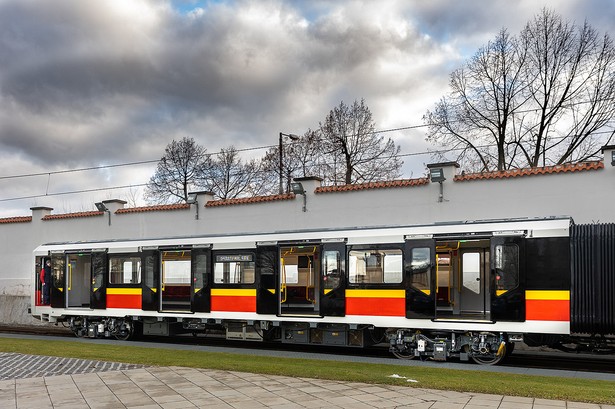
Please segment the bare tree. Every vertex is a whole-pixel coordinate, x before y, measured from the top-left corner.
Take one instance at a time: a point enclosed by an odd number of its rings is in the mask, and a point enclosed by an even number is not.
[[[202,176],[210,166],[210,161],[206,149],[196,144],[193,138],[184,137],[179,141],[173,140],[165,149],[165,154],[158,163],[157,168],[147,185],[145,195],[146,200],[151,203],[171,203],[186,202],[189,192],[200,188]]]
[[[249,196],[255,196],[267,193],[267,186],[266,179],[263,177],[259,162],[255,160],[251,160],[245,163],[241,159],[235,147],[231,146],[224,149],[212,159],[211,164],[202,176],[202,184],[206,190],[213,192],[215,197],[222,199],[228,199]]]
[[[601,39],[587,23],[582,27],[563,21],[561,17],[544,8],[524,29],[518,37],[512,37],[504,29],[461,68],[451,74],[451,92],[437,103],[434,111],[428,111],[424,118],[429,127],[427,141],[458,152],[457,160],[470,170],[499,170],[527,166],[534,167],[557,163],[586,160],[597,154],[605,139],[601,133],[615,113],[615,53],[612,40],[607,34]]]
[[[464,160],[472,168],[486,170],[496,166],[499,170],[508,168],[515,156],[507,152],[509,139],[515,139],[517,132],[514,126],[514,116],[527,99],[523,94],[525,88],[523,64],[527,53],[506,30],[501,30],[496,38],[478,51],[472,59],[463,67],[453,72],[450,79],[451,94],[438,102],[434,111],[428,111],[425,118],[429,126],[428,140],[459,151],[458,160]]]
[[[401,167],[403,163],[399,157],[400,148],[390,139],[386,139],[375,132],[375,126],[371,112],[363,99],[359,102],[355,100],[351,106],[347,106],[343,101],[328,114],[324,122],[320,124],[320,131],[322,142],[323,154],[332,171],[328,173],[333,175],[334,182],[341,179],[345,184],[391,179],[399,177]]]
[[[615,116],[615,50],[612,39],[606,33],[602,38],[587,22],[581,27],[566,21],[551,11],[543,9],[542,13],[529,22],[521,33],[521,37],[528,48],[528,71],[536,74],[533,81],[527,83],[533,109],[527,113],[526,126],[522,146],[527,146],[525,153],[530,166],[585,160],[596,154],[602,145],[594,135]]]

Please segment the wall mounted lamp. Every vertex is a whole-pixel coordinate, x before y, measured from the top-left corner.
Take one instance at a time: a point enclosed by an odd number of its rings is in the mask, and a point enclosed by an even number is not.
[[[440,190],[438,198],[438,202],[443,202],[443,181],[447,180],[444,176],[444,173],[443,168],[431,168],[429,169],[430,173],[430,178],[432,183],[439,183],[439,186]]]
[[[446,179],[444,176],[443,168],[431,168],[429,169],[430,173],[430,176],[431,182],[436,182],[441,183]]]
[[[186,203],[191,205],[194,204],[196,205],[196,212],[195,219],[198,220],[199,218],[199,213],[198,196],[196,192],[191,192],[187,194]]]
[[[292,183],[291,184],[291,191],[296,195],[302,195],[303,197],[303,212],[306,212],[306,193],[301,183],[299,182],[294,182]]]
[[[98,211],[100,212],[104,212],[108,213],[108,224],[110,227],[111,223],[111,214],[110,210],[106,207],[104,203],[100,202],[96,202],[95,205]]]

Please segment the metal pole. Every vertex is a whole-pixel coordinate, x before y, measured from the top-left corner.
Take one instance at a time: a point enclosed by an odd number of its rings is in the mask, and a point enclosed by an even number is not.
[[[279,134],[279,194],[282,195],[283,193],[283,149],[282,142],[283,134],[281,131]]]

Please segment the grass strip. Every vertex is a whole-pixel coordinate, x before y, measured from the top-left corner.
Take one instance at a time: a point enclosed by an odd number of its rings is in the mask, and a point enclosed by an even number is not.
[[[137,347],[129,344],[105,345],[58,341],[49,341],[0,338],[0,351],[140,364],[156,366],[176,366],[224,370],[356,382],[426,388],[464,392],[471,392],[606,404],[615,404],[615,382],[595,380],[496,373],[477,370],[462,370],[428,367],[416,367],[290,358],[283,358],[199,351],[192,351]],[[408,378],[417,381],[408,383]],[[400,375],[393,379],[393,374]]]

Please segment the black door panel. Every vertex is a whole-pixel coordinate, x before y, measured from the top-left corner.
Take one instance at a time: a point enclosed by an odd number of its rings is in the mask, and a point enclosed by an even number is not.
[[[419,240],[409,240],[405,242],[404,257],[404,280],[406,291],[406,318],[413,318],[433,319],[435,317],[436,299],[435,295],[436,281],[436,276],[434,270],[436,263],[435,241],[432,239],[423,239]]]

